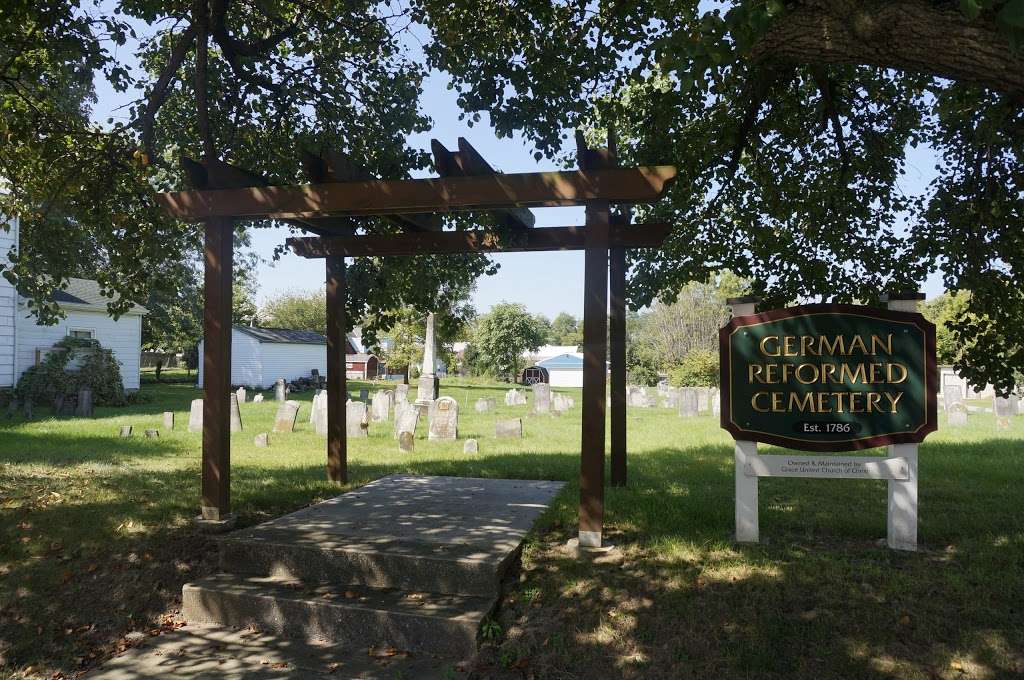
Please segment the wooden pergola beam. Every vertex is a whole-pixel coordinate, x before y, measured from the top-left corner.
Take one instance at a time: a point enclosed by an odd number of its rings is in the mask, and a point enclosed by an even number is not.
[[[439,141],[435,139],[431,140],[431,146],[435,168],[442,177],[488,176],[499,174],[464,137],[458,137],[459,152],[450,151]],[[513,209],[491,211],[501,222],[510,227],[522,229],[531,228],[535,225],[536,219],[532,212],[525,208],[511,208]]]
[[[620,203],[654,202],[662,195],[676,175],[675,166],[643,166],[630,168],[493,175],[489,176],[406,180],[382,180],[330,183],[311,185],[256,187],[209,191],[197,190],[157,194],[155,200],[173,216],[184,221],[200,221],[214,217],[290,219],[304,219],[335,215],[362,216],[498,208],[575,206],[598,200]]]
[[[480,230],[357,236],[338,238],[288,238],[286,243],[297,255],[308,258],[376,256],[376,257],[483,252],[518,252],[568,250],[581,250],[585,248],[585,228],[580,226],[538,228],[511,233],[504,233]],[[664,223],[649,223],[629,226],[613,225],[608,240],[618,249],[659,247],[671,230],[671,225]]]

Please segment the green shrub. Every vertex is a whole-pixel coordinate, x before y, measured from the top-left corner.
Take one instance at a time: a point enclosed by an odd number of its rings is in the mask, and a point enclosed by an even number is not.
[[[26,370],[19,380],[15,391],[19,399],[39,404],[51,404],[57,394],[67,395],[76,394],[82,387],[92,390],[94,405],[121,406],[126,403],[122,380],[118,363],[110,350],[102,347],[97,340],[68,337],[56,343],[42,362]],[[68,364],[76,357],[81,359],[79,370],[68,370]]]
[[[674,386],[688,386],[707,387],[718,386],[719,380],[719,353],[709,350],[696,349],[692,351],[684,357],[683,361],[671,369],[669,373],[669,383]]]

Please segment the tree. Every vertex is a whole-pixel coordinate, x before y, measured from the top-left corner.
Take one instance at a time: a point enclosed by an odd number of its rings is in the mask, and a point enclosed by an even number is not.
[[[262,323],[271,327],[313,331],[326,335],[327,324],[326,317],[326,295],[324,289],[316,290],[284,292],[267,300],[260,309],[259,315]]]
[[[936,325],[936,347],[937,359],[940,364],[956,364],[965,350],[963,346],[955,335],[951,326],[958,319],[963,317],[969,308],[970,294],[964,290],[957,292],[947,292],[936,298],[925,302],[922,306],[922,313],[927,319]]]
[[[1019,0],[869,0],[731,0],[706,6],[698,1],[599,4],[546,2],[488,3],[484,12],[474,0],[418,0],[417,13],[435,38],[426,48],[432,65],[450,72],[466,114],[486,111],[499,135],[523,129],[544,156],[559,157],[570,127],[589,129],[595,138],[613,125],[620,136],[619,154],[623,163],[673,163],[680,171],[675,187],[655,210],[639,210],[636,217],[666,219],[676,226],[663,249],[631,252],[630,305],[640,306],[724,267],[752,280],[766,307],[820,296],[838,301],[877,301],[882,293],[913,289],[941,264],[947,290],[971,290],[970,305],[949,326],[964,350],[957,367],[973,381],[1007,389],[1024,362],[1024,289],[1013,283],[1024,277],[1024,242],[1018,236],[1024,210],[1021,174],[1024,140],[1024,3]],[[905,178],[908,151],[923,145],[936,155],[936,177],[922,189],[909,188]]]
[[[180,264],[195,261],[201,245],[199,228],[172,221],[152,200],[156,192],[190,186],[179,157],[191,157],[212,166],[225,160],[275,183],[295,183],[301,176],[301,151],[343,150],[366,175],[397,177],[428,167],[429,155],[406,145],[407,136],[428,128],[418,104],[425,68],[406,47],[410,11],[383,3],[211,0],[172,4],[150,0],[116,0],[112,3],[12,0],[0,14],[0,109],[0,174],[7,183],[0,197],[0,213],[21,218],[21,250],[11,262],[0,261],[0,272],[34,303],[32,310],[44,322],[55,322],[60,310],[49,302],[54,291],[84,269],[116,298],[108,307],[116,315],[153,297],[175,298],[182,284]],[[350,266],[346,305],[349,318],[371,318],[368,334],[390,325],[403,305],[426,311],[450,306],[476,277],[495,268],[484,256],[468,255],[452,257],[362,258]],[[129,121],[97,126],[90,121],[94,76],[107,79],[117,91],[134,90],[139,96],[128,109]],[[380,220],[366,220],[366,229],[388,231],[395,227]],[[239,223],[237,233],[270,223]],[[126,53],[141,64],[141,72],[129,68]],[[450,224],[466,226],[468,218],[451,218]]]
[[[554,319],[551,324],[551,340],[552,344],[563,345],[578,345],[582,344],[582,329],[579,320],[574,316],[565,312],[561,312]]]
[[[556,340],[553,334],[553,328],[552,321],[544,314],[539,313],[534,315],[535,324],[543,340],[542,344],[556,344]]]
[[[543,330],[521,304],[502,302],[493,307],[488,313],[480,316],[475,325],[472,343],[477,354],[476,365],[484,372],[506,380],[514,381],[523,366],[522,354],[528,351],[536,351],[545,340]]]

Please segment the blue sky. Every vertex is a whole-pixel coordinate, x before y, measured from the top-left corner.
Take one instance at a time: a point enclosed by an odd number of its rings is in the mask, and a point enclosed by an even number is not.
[[[500,301],[521,302],[533,313],[542,313],[551,318],[563,311],[582,316],[583,253],[579,252],[552,252],[548,253],[517,253],[493,256],[500,267],[497,275],[479,278],[472,302],[481,313]],[[520,136],[499,140],[490,128],[487,115],[471,128],[461,121],[454,91],[447,89],[447,75],[433,71],[424,83],[422,109],[433,121],[433,128],[426,133],[411,135],[409,145],[429,151],[431,138],[436,138],[449,148],[455,148],[458,136],[464,136],[496,168],[505,172],[526,172],[558,169],[551,161],[534,159],[532,145]],[[321,265],[287,253],[277,262],[272,262],[272,252],[288,235],[287,229],[255,229],[252,238],[253,248],[265,261],[259,266],[257,300],[258,304],[284,291],[317,289],[322,286],[324,271]],[[97,100],[92,117],[101,124],[111,117],[124,120],[128,113],[119,109],[133,98],[134,93],[116,93],[101,77],[96,79]],[[919,147],[909,155],[904,190],[914,193],[921,191],[933,176],[934,158],[929,150]],[[557,226],[583,223],[583,208],[534,209],[538,226]],[[922,286],[929,298],[942,293],[941,277],[935,274]],[[131,43],[122,49],[121,57],[131,65]]]

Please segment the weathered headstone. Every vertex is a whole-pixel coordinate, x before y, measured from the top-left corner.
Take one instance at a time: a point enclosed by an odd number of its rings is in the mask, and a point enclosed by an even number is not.
[[[245,403],[247,394],[246,390],[244,386],[240,386],[235,393],[239,404]]]
[[[346,435],[350,438],[364,438],[368,436],[368,416],[365,402],[359,401],[349,401],[346,405]]]
[[[678,411],[680,416],[687,417],[693,417],[698,415],[698,407],[699,403],[696,389],[691,387],[685,387],[680,389],[678,399]]]
[[[408,430],[404,430],[398,434],[399,450],[403,452],[410,452],[414,450],[414,433]],[[415,413],[418,415],[418,411],[412,411]]]
[[[366,388],[361,388],[359,391],[359,400],[365,403],[369,401],[369,390]]]
[[[421,404],[430,402],[436,399],[438,395],[438,382],[436,376],[430,375],[421,375],[417,383],[416,402]]]
[[[475,411],[478,413],[484,413],[494,408],[495,404],[495,400],[492,398],[479,398],[475,403]]]
[[[389,420],[391,407],[392,393],[386,390],[379,390],[375,392],[371,401],[372,422],[385,422]]]
[[[626,386],[627,405],[630,407],[646,408],[648,405],[647,397],[642,387],[634,386]]]
[[[278,378],[274,384],[274,395],[275,401],[282,402],[286,401],[286,386],[284,378]]]
[[[704,387],[696,388],[698,404],[697,408],[698,412],[708,412],[710,409],[710,388]]]
[[[407,402],[408,400],[409,384],[401,383],[396,386],[394,395],[396,403],[399,402]]]
[[[275,415],[275,422],[273,428],[273,432],[290,432],[294,431],[294,427],[300,407],[300,403],[293,400],[288,400],[281,403]]]
[[[523,434],[522,419],[517,418],[515,419],[500,419],[496,421],[495,428],[495,436],[499,438],[522,438]]]
[[[32,420],[34,417],[34,406],[33,401],[30,399],[25,402],[23,410],[25,419],[28,420]]]
[[[159,430],[155,429],[145,429],[145,437],[151,439],[155,438],[159,438]]]
[[[712,414],[716,416],[720,415],[721,409],[721,397],[720,392],[716,390],[713,394],[711,398],[711,406]]]
[[[253,399],[253,403],[261,403],[264,401],[264,397],[262,393],[258,393],[254,395]]]
[[[269,433],[260,433],[255,436],[254,441],[254,445],[257,447],[267,447],[269,444]]]
[[[508,406],[512,406],[523,405],[527,403],[526,395],[521,391],[517,389],[511,389],[506,392],[505,399],[505,404]]]
[[[326,436],[328,432],[328,420],[327,416],[328,410],[327,394],[325,390],[314,397],[311,412],[312,423],[317,434],[322,436]]]
[[[966,426],[968,422],[968,410],[963,402],[957,402],[952,402],[947,408],[947,425],[954,427],[959,427]]]
[[[237,396],[234,392],[229,395],[229,428],[230,432],[241,432],[243,428],[240,414],[239,403]]]
[[[174,417],[175,415],[173,411],[165,411],[162,416],[163,426],[165,430],[174,430]]]
[[[93,405],[93,394],[91,389],[87,388],[81,388],[78,392],[78,396],[75,414],[78,417],[92,417],[94,412]]]
[[[19,403],[18,399],[12,397],[10,401],[7,406],[6,415],[7,419],[13,418],[17,413],[19,407]]]
[[[430,414],[428,434],[428,439],[457,439],[458,431],[458,402],[451,397],[443,396],[436,400]]]
[[[1017,397],[1012,395],[1006,398],[995,396],[993,399],[993,410],[995,414],[996,422],[997,429],[1009,429],[1010,425],[1010,419],[1016,416],[1018,411],[1017,402]]]
[[[958,385],[945,385],[943,392],[943,398],[945,409],[948,412],[953,403],[963,402],[963,393],[961,387]]]
[[[550,386],[546,383],[536,383],[532,385],[532,389],[534,400],[533,412],[537,414],[549,414],[551,411],[551,393]]]
[[[473,454],[478,453],[479,449],[477,440],[472,438],[465,440],[464,445],[463,452],[467,454]]]
[[[202,432],[203,428],[203,399],[193,399],[190,406],[190,412],[188,426],[188,432]]]
[[[419,410],[406,403],[402,408],[400,412],[396,412],[396,437],[400,439],[403,433],[407,433],[411,436],[415,436],[416,429],[418,424],[419,414]]]
[[[572,404],[571,398],[560,393],[552,393],[552,408],[555,413],[561,414],[567,411],[571,408]]]
[[[133,426],[129,425],[121,426],[120,431],[120,438],[128,438],[132,436]]]

